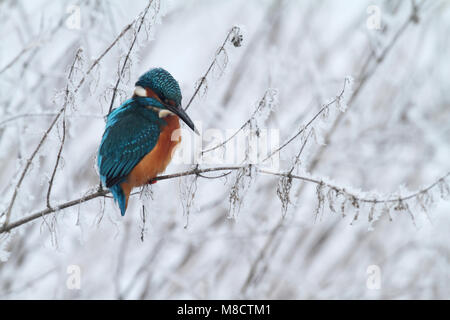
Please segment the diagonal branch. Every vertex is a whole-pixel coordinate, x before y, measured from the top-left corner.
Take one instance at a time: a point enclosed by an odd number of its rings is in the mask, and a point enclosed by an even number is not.
[[[293,141],[305,131],[317,118],[329,108],[332,104],[337,103],[341,100],[345,92],[347,83],[351,80],[347,79],[349,78],[345,78],[343,87],[339,95],[338,95],[332,100],[326,104],[322,106],[322,108],[309,120],[307,124],[303,126],[289,139],[278,148],[271,152],[263,161],[264,162],[271,158],[274,155],[280,151]]]
[[[138,28],[135,33],[134,36],[133,40],[129,49],[126,56],[119,74],[114,88],[112,97],[108,113],[110,113],[113,107],[118,87],[125,71],[129,58],[137,40],[138,36],[145,21],[146,16],[154,0],[150,0],[148,4],[144,10],[142,14]]]
[[[225,46],[227,42],[230,38],[232,34],[237,35],[239,34],[239,27],[235,26],[231,28],[231,29],[228,33],[223,42],[221,46],[217,50],[213,60],[205,73],[200,79],[198,84],[194,92],[184,110],[186,111],[190,106],[194,99],[198,94],[200,90],[206,83],[206,79],[209,74],[214,66],[215,64],[216,66],[218,56],[223,52],[225,52]]]
[[[259,102],[257,107],[254,111],[250,118],[234,133],[228,138],[224,141],[210,148],[201,151],[202,155],[209,152],[213,151],[225,145],[235,137],[240,132],[247,126],[248,126],[265,105],[268,93],[269,95],[269,88],[265,93],[264,95]]]
[[[46,140],[49,134],[52,130],[65,109],[63,106],[58,112],[33,152],[29,159],[28,159],[24,169],[21,174],[19,180],[14,189],[13,195],[7,208],[0,216],[6,215],[6,219],[4,225],[5,226],[8,224],[10,217],[12,209],[23,181],[30,167],[32,162]],[[92,71],[100,62],[103,58],[118,42],[131,28],[135,22],[136,18],[132,23],[128,24],[109,46],[103,51],[97,59],[93,62],[79,82],[75,88],[72,94],[76,94],[81,87],[85,81],[87,77]]]
[[[13,195],[9,204],[6,210],[2,215],[6,214],[5,225],[7,225],[10,219],[12,209],[14,204],[23,181],[30,167],[32,162],[51,131],[55,125],[61,115],[65,110],[69,100],[69,85],[76,63],[80,60],[80,56],[82,51],[80,48],[76,53],[74,60],[72,64],[69,72],[68,83],[66,87],[66,93],[65,97],[64,106],[60,110],[43,136],[29,159],[28,159],[25,167],[14,190]],[[53,173],[47,197],[47,203],[49,203],[48,201],[53,180],[54,175]],[[57,164],[55,167],[55,172],[56,170]],[[60,154],[57,158],[59,159]],[[62,150],[62,144],[61,147]]]
[[[373,53],[370,54],[365,62],[359,78],[361,79],[358,86],[353,92],[348,102],[349,109],[352,105],[352,103],[356,98],[381,64],[389,54],[394,46],[410,24],[418,22],[418,18],[419,7],[423,5],[427,0],[423,0],[421,4],[418,6],[413,2],[410,16],[397,31],[389,43],[382,52],[379,57],[375,57]],[[270,246],[282,228],[284,220],[282,217],[272,230],[264,245],[260,251],[257,257],[253,262],[250,271],[247,276],[245,283],[242,287],[241,292],[245,294],[250,284],[254,278],[256,269],[261,261],[262,261],[266,251]],[[325,145],[321,147],[311,161],[309,167],[309,171],[312,171],[319,163],[325,150],[325,146],[329,144],[330,140],[332,136],[339,126],[344,117],[344,113],[340,113],[334,121],[330,129],[325,136]],[[371,61],[375,58],[375,64],[371,71],[368,71]],[[298,191],[301,192],[302,188]]]

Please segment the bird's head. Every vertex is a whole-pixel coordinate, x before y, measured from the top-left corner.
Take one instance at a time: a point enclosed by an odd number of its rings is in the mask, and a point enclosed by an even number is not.
[[[141,76],[135,85],[134,97],[144,97],[153,99],[151,107],[158,111],[159,117],[164,117],[168,115],[174,114],[181,118],[193,131],[197,133],[197,131],[192,121],[181,106],[182,97],[180,88],[178,83],[169,72],[161,68],[153,68]]]

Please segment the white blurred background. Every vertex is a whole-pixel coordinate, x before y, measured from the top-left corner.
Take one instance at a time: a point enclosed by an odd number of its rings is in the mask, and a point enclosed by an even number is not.
[[[408,201],[410,212],[377,204],[373,209],[377,221],[368,222],[372,207],[361,203],[357,220],[353,222],[356,209],[346,202],[343,218],[336,198],[337,214],[330,209],[328,198],[317,216],[317,185],[294,180],[290,192],[291,203],[284,214],[277,192],[279,177],[261,174],[245,179],[238,193],[243,205],[235,211],[229,200],[236,181],[236,171],[221,179],[209,179],[191,176],[161,181],[133,197],[124,218],[110,197],[99,197],[39,218],[0,235],[0,299],[88,299],[302,299],[339,298],[366,299],[450,299],[450,202],[441,199],[444,182],[423,195],[425,211],[416,196]],[[228,42],[207,79],[208,91],[195,98],[187,113],[205,129],[238,130],[247,120],[268,88],[277,92],[272,112],[258,125],[279,131],[281,144],[292,136],[324,106],[341,92],[345,77],[353,78],[352,91],[347,87],[348,110],[343,114],[332,104],[327,120],[321,117],[312,124],[316,137],[309,140],[294,173],[324,179],[364,197],[390,199],[411,194],[433,184],[450,170],[450,58],[450,3],[446,1],[324,1],[276,0],[258,1],[154,0],[139,32],[117,92],[115,107],[131,95],[136,79],[153,66],[165,67],[180,83],[185,106],[231,28],[238,25],[244,40],[239,48]],[[66,137],[51,195],[52,207],[97,191],[99,181],[96,165],[96,155],[116,82],[148,1],[29,1],[0,0],[0,209],[0,213],[7,211],[15,188],[28,160],[62,105],[69,72],[78,48],[83,49],[69,85],[73,98],[66,110]],[[12,222],[45,209],[47,191],[62,137],[63,128],[61,117],[36,155],[18,191],[10,216]],[[300,136],[281,151],[279,172],[289,171],[302,142]],[[174,173],[190,169],[193,165],[171,164],[165,172]],[[110,45],[114,44],[88,75],[89,67]],[[112,43],[130,22],[134,24],[116,43]],[[80,89],[73,93],[75,86],[85,77]]]

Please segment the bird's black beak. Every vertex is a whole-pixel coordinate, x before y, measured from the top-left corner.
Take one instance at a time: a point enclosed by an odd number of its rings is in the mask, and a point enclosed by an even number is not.
[[[174,106],[167,104],[165,104],[168,110],[172,112],[182,119],[186,124],[189,127],[198,135],[200,135],[198,131],[195,127],[193,122],[181,106],[181,105],[177,107],[178,106]]]

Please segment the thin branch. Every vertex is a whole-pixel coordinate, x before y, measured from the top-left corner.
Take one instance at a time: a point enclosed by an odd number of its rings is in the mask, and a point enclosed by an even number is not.
[[[70,84],[75,68],[76,62],[80,60],[81,58],[82,49],[81,48],[77,51],[75,59],[70,69],[68,76],[68,82],[66,86],[65,93],[63,109],[63,121],[62,119],[63,131],[62,138],[59,150],[57,156],[56,161],[49,183],[46,200],[47,200],[47,207],[51,209],[50,200],[51,192],[53,185],[54,180],[59,163],[61,156],[66,137],[66,110],[70,100]]]
[[[342,187],[326,182],[323,180],[300,176],[289,173],[282,173],[265,170],[259,170],[261,173],[283,177],[291,177],[294,179],[296,179],[327,187],[337,192],[345,195],[349,198],[362,202],[369,203],[395,203],[409,200],[414,198],[429,191],[434,188],[441,183],[445,179],[450,176],[450,171],[446,174],[438,179],[433,183],[427,187],[418,191],[402,197],[398,197],[382,199],[361,197],[357,195],[346,190],[345,187]]]
[[[8,225],[12,209],[14,205],[18,192],[25,177],[30,167],[32,162],[49,135],[62,113],[63,113],[65,109],[63,106],[58,112],[49,127],[44,134],[37,146],[28,160],[24,169],[14,190],[14,192],[9,204],[5,212],[3,212],[0,216],[6,215],[4,226]],[[134,19],[132,23],[128,24],[109,46],[103,51],[97,59],[93,62],[75,88],[73,94],[75,95],[81,87],[85,81],[87,77],[92,71],[100,62],[103,58],[118,42],[126,33],[138,19]]]
[[[305,139],[291,166],[291,167],[286,176],[280,177],[277,188],[277,195],[281,202],[282,216],[285,217],[290,203],[291,203],[290,198],[290,193],[292,186],[292,179],[293,181],[292,173],[299,163],[301,155],[307,143],[313,132],[313,130],[311,129]]]
[[[342,193],[353,199],[363,202],[376,203],[403,202],[409,200],[427,192],[439,185],[443,180],[450,176],[450,171],[448,173],[426,188],[403,197],[389,198],[382,200],[374,198],[365,198],[359,197],[355,194],[346,191],[344,187],[340,187],[317,179],[295,175],[288,172],[286,173],[274,172],[266,170],[256,169],[256,171],[265,174],[284,177],[292,177],[292,178],[324,186]],[[0,229],[0,234],[8,232],[22,225],[55,212],[86,202],[99,197],[105,197],[111,192],[107,190],[99,190],[95,192],[71,201],[66,202],[55,207],[45,209],[18,220],[9,224],[4,224]],[[230,171],[241,170],[245,168],[245,166],[226,166],[224,167],[219,167],[200,169],[196,168],[192,170],[166,175],[156,177],[149,182],[165,180],[186,176],[195,175],[202,177],[201,174],[205,173],[221,171]]]
[[[66,135],[66,110],[68,102],[69,97],[69,84],[67,84],[65,98],[62,124],[63,128],[62,137],[55,164],[49,183],[46,200],[47,202],[47,207],[51,209],[50,200],[51,192],[53,185],[54,180],[59,163],[65,141]],[[71,77],[74,65],[73,64],[69,74],[69,82]]]
[[[194,99],[198,94],[201,88],[205,85],[207,76],[211,71],[213,67],[217,62],[218,55],[222,52],[226,52],[225,50],[225,46],[230,37],[233,33],[238,35],[239,31],[239,27],[235,26],[231,28],[221,46],[217,50],[213,60],[205,73],[200,79],[198,84],[194,92],[185,108],[185,111],[189,108]]]
[[[66,94],[65,98],[64,105],[58,113],[45,133],[29,159],[28,159],[25,167],[14,190],[13,195],[8,206],[6,210],[2,215],[6,214],[6,217],[4,225],[8,225],[10,218],[12,209],[23,181],[30,167],[32,162],[51,131],[55,125],[62,113],[65,112],[66,107],[69,100],[69,85],[76,63],[79,61],[82,50],[80,48],[76,53],[75,57],[70,69],[69,74],[68,83],[66,89]],[[49,193],[47,196],[47,204],[48,202]],[[52,180],[53,182],[53,175]]]
[[[375,65],[370,72],[367,71],[371,61],[374,57],[373,51],[368,57],[358,78],[362,80],[354,91],[348,102],[349,109],[352,105],[353,100],[354,101],[370,78],[379,66],[385,59],[400,37],[411,23],[416,23],[418,14],[418,6],[413,5],[411,14],[405,22],[396,33],[390,42],[385,48],[380,56],[375,61]],[[282,217],[273,229],[260,252],[259,253],[257,258],[253,261],[251,269],[243,286],[241,291],[245,293],[254,277],[256,269],[264,256],[265,252],[273,242],[282,227],[284,219]],[[318,164],[326,147],[329,143],[331,137],[338,127],[344,117],[344,113],[340,113],[332,124],[332,126],[325,136],[325,147],[321,147],[313,158],[309,166],[309,171],[312,171]],[[424,4],[426,0],[423,0],[420,6]]]
[[[1,216],[6,215],[6,219],[4,224],[7,225],[9,221],[12,209],[16,199],[18,192],[25,177],[30,167],[32,162],[51,131],[59,118],[64,109],[62,108],[52,122],[50,126],[46,131],[41,139],[39,143],[26,163],[24,170],[23,170],[18,182],[15,187],[13,195],[7,208],[5,212],[3,212]]]
[[[43,217],[54,212],[83,203],[96,198],[101,197],[108,195],[111,192],[107,190],[98,190],[96,192],[80,198],[66,202],[57,206],[43,210],[24,218],[20,219],[17,221],[9,224],[5,223],[3,225],[0,229],[0,234],[7,232],[19,226],[34,220],[40,217]],[[212,172],[217,171],[223,171],[236,170],[242,167],[226,167],[210,168],[199,170],[196,169],[188,171],[156,177],[149,182],[152,182],[162,180],[166,180],[189,175]]]
[[[302,154],[307,143],[313,132],[313,130],[310,130],[303,143],[298,153],[295,158],[294,162],[291,167],[290,171],[289,169],[289,174],[291,174],[299,162],[300,160],[301,154]]]
[[[154,0],[150,0],[148,4],[144,10],[142,14],[138,28],[134,35],[134,37],[130,47],[128,51],[124,61],[114,88],[112,97],[109,109],[108,114],[110,113],[113,107],[118,87],[121,80],[125,71],[128,60],[137,40],[137,38],[145,21],[146,16]]]
[[[0,75],[10,68],[17,62],[19,61],[22,56],[30,50],[39,46],[39,44],[37,40],[34,40],[20,51],[13,59],[0,70]]]
[[[99,191],[83,197],[70,201],[64,203],[55,207],[46,209],[30,215],[4,226],[0,230],[0,234],[3,233],[8,232],[22,225],[55,212],[64,209],[80,204],[99,197],[104,196],[110,192],[103,189],[103,191]]]
[[[377,58],[372,51],[365,63],[360,75],[358,78],[361,80],[349,99],[348,104],[349,109],[353,106],[352,102],[355,101],[359,94],[368,82],[368,81],[375,73],[381,64],[387,57],[400,38],[411,24],[418,22],[418,10],[425,2],[424,0],[420,6],[414,5],[408,18],[401,26],[394,35],[389,43],[384,48],[379,56]],[[344,118],[345,113],[340,113],[337,117],[329,130],[324,137],[325,144],[320,148],[315,156],[312,160],[309,169],[311,171],[316,167],[326,147],[329,143],[334,133],[337,129]],[[370,62],[374,59],[375,65],[369,71]]]
[[[1,69],[0,70],[0,75],[10,68],[21,59],[21,57],[29,51],[36,48],[42,47],[43,41],[42,41],[38,38],[34,40],[33,40],[27,45],[8,63]],[[56,34],[57,31],[60,30],[66,20],[69,15],[70,17],[70,13],[66,13],[63,17],[62,16],[55,26],[50,32],[50,37]],[[83,2],[84,1],[78,1],[77,6],[80,6]],[[47,43],[48,41],[50,39],[47,39]],[[28,63],[30,62],[25,62]]]
[[[11,117],[1,122],[0,123],[0,127],[4,126],[8,123],[11,122],[25,118],[38,117],[53,117],[57,115],[58,114],[54,112],[52,113],[29,113],[19,114]],[[67,117],[65,118],[88,118],[93,119],[91,118],[103,119],[104,117],[103,115],[99,114],[70,114],[65,116]]]
[[[80,81],[77,87],[75,88],[74,93],[77,93],[78,91],[85,81],[87,77],[106,55],[119,41],[132,27],[136,22],[139,18],[135,18],[134,20],[123,28],[121,32],[113,41],[100,55],[91,65],[86,72],[84,76]]]
[[[270,153],[263,161],[264,162],[271,158],[272,156],[280,151],[293,141],[305,131],[317,118],[333,104],[339,102],[342,98],[345,92],[346,86],[350,79],[346,78],[345,77],[343,87],[339,95],[338,95],[332,100],[328,103],[322,106],[322,108],[309,120],[307,124],[303,126],[289,139],[278,148]]]
[[[230,141],[240,132],[247,126],[248,126],[255,117],[261,110],[265,105],[266,99],[268,94],[267,90],[264,95],[259,102],[257,107],[254,111],[250,118],[234,133],[231,136],[221,143],[218,144],[213,147],[201,151],[201,154],[207,153],[215,150],[225,145]]]
[[[0,122],[0,127],[4,126],[5,125],[10,122],[24,118],[31,117],[53,117],[57,115],[57,113],[29,113],[25,114],[19,114],[6,119],[5,120]]]

